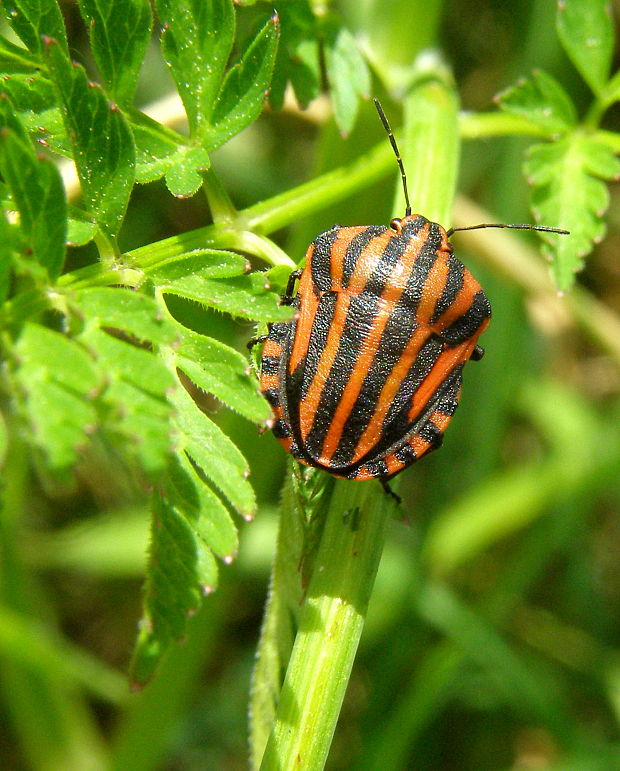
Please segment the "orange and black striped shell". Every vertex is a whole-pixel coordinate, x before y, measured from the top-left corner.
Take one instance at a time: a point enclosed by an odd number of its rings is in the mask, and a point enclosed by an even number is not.
[[[272,324],[261,355],[261,390],[273,409],[272,430],[287,451],[303,463],[349,479],[389,478],[438,446],[459,401],[463,367],[476,348],[478,337],[487,327],[491,313],[489,301],[476,280],[453,253],[445,228],[419,215],[409,215],[386,226],[333,227],[315,238],[308,250],[297,293],[290,303],[298,309],[293,321]]]

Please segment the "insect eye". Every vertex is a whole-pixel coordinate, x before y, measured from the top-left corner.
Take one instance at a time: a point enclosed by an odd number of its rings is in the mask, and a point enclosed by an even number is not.
[[[398,218],[395,218],[391,220],[389,224],[390,228],[397,232],[401,232],[402,228],[402,220]]]

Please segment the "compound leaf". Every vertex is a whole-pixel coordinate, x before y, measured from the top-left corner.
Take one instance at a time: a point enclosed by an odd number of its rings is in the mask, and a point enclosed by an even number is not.
[[[21,39],[30,51],[38,56],[42,55],[46,37],[54,39],[62,45],[64,51],[68,56],[68,45],[65,26],[59,6],[56,0],[11,0],[10,4],[7,0],[3,0],[2,4],[5,16],[14,31]]]
[[[233,43],[235,31],[235,15],[232,0],[157,0],[156,5],[159,18],[163,28],[161,42],[163,52],[176,84],[187,114],[191,137],[201,137],[207,128]]]
[[[576,123],[577,117],[575,108],[569,96],[558,82],[545,72],[538,70],[532,73],[532,77],[522,79],[515,84],[498,95],[497,100],[501,108],[505,111],[525,118],[537,124],[553,135],[560,135],[571,129]]]
[[[25,131],[12,111],[7,99],[0,99],[0,168],[3,177],[9,188],[20,217],[20,226],[23,236],[22,253],[27,257],[33,259],[46,268],[48,276],[52,281],[60,274],[64,262],[67,225],[67,207],[63,183],[56,167],[50,160],[36,154],[33,146]]]
[[[176,335],[176,330],[168,320],[163,318],[155,300],[143,294],[125,288],[91,287],[76,291],[69,302],[81,312],[89,323],[96,323],[102,327],[110,327],[129,333],[139,340],[162,344],[174,342]]]
[[[46,57],[52,78],[60,98],[65,131],[71,142],[75,162],[87,208],[92,212],[102,230],[110,236],[115,236],[119,231],[128,202],[134,179],[135,151],[132,134],[126,120],[116,106],[109,103],[102,89],[88,80],[86,73],[81,66],[71,63],[61,47],[53,41],[47,41]]]
[[[601,240],[605,232],[605,224],[602,218],[609,204],[609,193],[603,180],[616,179],[620,174],[620,162],[609,148],[590,136],[573,134],[553,144],[539,144],[532,147],[525,165],[525,172],[532,187],[531,202],[537,221],[564,228],[571,232],[568,236],[544,234],[544,253],[552,262],[552,272],[559,290],[565,291],[573,284],[575,272],[581,268],[581,261],[591,250],[594,243]]]
[[[108,93],[122,106],[130,104],[133,98],[140,69],[150,36],[152,21],[152,15],[149,0],[107,0],[103,3],[93,0],[79,0],[79,7],[87,26],[93,54]]]
[[[241,60],[228,71],[220,89],[212,114],[209,131],[206,140],[208,147],[214,148],[222,144],[256,119],[260,113],[270,84],[274,66],[279,34],[278,18],[274,16],[265,25],[245,52]]]
[[[258,392],[255,379],[248,374],[248,363],[246,358],[225,344],[184,328],[181,333],[181,343],[175,348],[176,365],[201,389],[212,394],[226,405],[251,421],[261,422],[269,418],[270,410],[265,400]]]
[[[33,442],[45,455],[51,470],[64,470],[75,464],[77,460],[77,451],[97,425],[97,416],[93,400],[100,383],[100,378],[90,357],[79,344],[59,333],[35,323],[26,322],[23,326],[13,348],[15,362],[13,373],[16,386],[17,402],[28,424]]]
[[[560,40],[567,54],[579,72],[595,94],[601,93],[608,79],[614,44],[614,32],[610,6],[607,0],[562,0],[558,5],[556,25]]]
[[[249,468],[241,453],[224,432],[198,408],[187,392],[181,388],[177,388],[171,397],[175,408],[175,421],[180,437],[180,444],[207,478],[215,485],[235,508],[241,516],[250,519],[254,514],[256,504],[253,490],[247,479]]]

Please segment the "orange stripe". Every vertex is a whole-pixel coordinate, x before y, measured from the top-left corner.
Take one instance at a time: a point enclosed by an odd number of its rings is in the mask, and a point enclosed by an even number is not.
[[[470,338],[468,341],[454,348],[449,348],[440,354],[428,375],[424,379],[414,396],[408,415],[408,420],[413,421],[423,410],[432,396],[450,373],[461,363],[467,361],[476,343],[474,338]]]
[[[318,363],[316,372],[305,397],[300,403],[300,431],[304,442],[312,426],[313,418],[318,406],[322,392],[337,354],[339,342],[346,319],[351,298],[346,293],[341,293],[337,299],[334,317],[330,326],[325,347]]]
[[[466,268],[463,273],[463,285],[449,306],[438,320],[435,325],[439,330],[443,330],[448,326],[467,312],[471,306],[475,295],[482,288],[479,284],[473,277]]]
[[[384,458],[384,462],[386,463],[388,471],[388,475],[391,475],[403,469],[406,465],[404,462],[398,460],[393,453],[388,455]]]
[[[294,340],[289,359],[288,372],[293,373],[300,363],[306,358],[310,341],[312,327],[318,306],[319,300],[312,287],[312,280],[310,268],[306,267],[300,281],[299,288],[300,303]]]
[[[375,410],[364,432],[357,443],[351,462],[355,462],[372,449],[379,441],[383,428],[383,424],[396,394],[421,348],[431,335],[431,330],[424,324],[416,329],[398,362],[394,365],[383,386],[377,401]]]
[[[353,271],[350,277],[346,291],[355,294],[363,293],[370,277],[381,260],[385,249],[390,240],[395,236],[394,232],[390,230],[386,230],[370,240],[364,249],[356,263]]]
[[[356,360],[355,365],[347,382],[330,424],[329,429],[325,437],[319,462],[327,466],[340,441],[345,423],[354,405],[362,387],[365,375],[370,367],[378,349],[382,334],[391,316],[391,303],[386,303],[387,308],[380,306],[376,317],[365,339],[364,344]]]
[[[261,374],[260,381],[261,390],[278,389],[280,384],[280,377],[276,374],[269,375],[265,374]]]
[[[449,273],[449,266],[447,260],[443,255],[436,260],[426,279],[418,306],[416,310],[416,318],[422,323],[429,323],[435,309],[437,299],[441,296],[446,284]]]
[[[262,352],[260,357],[277,357],[281,356],[282,352],[282,345],[279,343],[269,338],[267,338],[264,343]]]
[[[343,227],[339,232],[337,237],[333,243],[330,253],[330,263],[331,285],[332,289],[336,291],[342,288],[343,265],[347,250],[355,236],[365,231],[368,226],[357,226],[353,227]]]

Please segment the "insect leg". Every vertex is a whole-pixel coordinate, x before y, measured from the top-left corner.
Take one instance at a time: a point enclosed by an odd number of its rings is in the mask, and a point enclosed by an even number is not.
[[[402,504],[402,498],[393,491],[390,487],[387,479],[383,477],[378,478],[382,486],[385,493],[391,497],[398,504]]]
[[[302,273],[302,269],[297,269],[290,274],[285,291],[284,295],[282,295],[281,300],[281,305],[291,305],[294,299],[294,294],[293,294],[295,283],[300,277]]]
[[[256,345],[264,343],[268,336],[269,335],[262,335],[249,339],[246,345],[250,352],[254,347]]]

